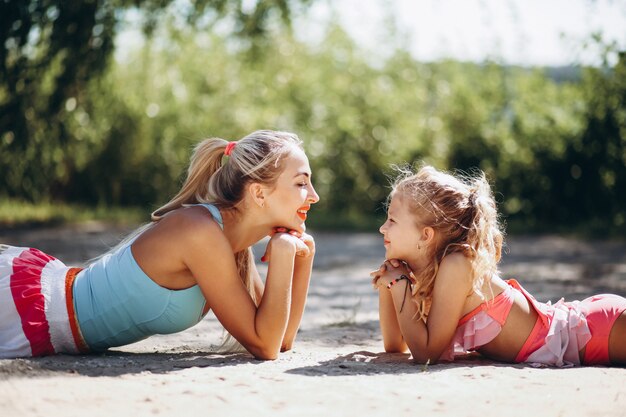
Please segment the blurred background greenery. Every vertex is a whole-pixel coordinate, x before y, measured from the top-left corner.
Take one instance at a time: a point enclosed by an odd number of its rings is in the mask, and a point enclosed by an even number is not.
[[[389,190],[390,164],[423,161],[442,169],[484,169],[493,183],[502,214],[512,232],[555,232],[623,235],[626,230],[626,52],[597,33],[584,41],[598,50],[598,65],[574,65],[561,69],[507,65],[492,59],[476,63],[448,59],[420,62],[402,46],[402,36],[390,20],[385,57],[373,57],[357,44],[338,21],[330,21],[316,44],[294,35],[293,16],[305,16],[314,0],[198,0],[194,1],[164,0],[12,0],[0,2],[0,225],[7,227],[24,224],[79,220],[92,216],[114,220],[147,221],[151,210],[168,200],[179,188],[192,146],[206,135],[234,139],[261,128],[295,131],[304,141],[314,173],[314,183],[322,199],[308,220],[314,228],[375,229],[384,215],[383,202]],[[143,41],[134,46],[117,44],[119,33],[129,25],[141,26]]]

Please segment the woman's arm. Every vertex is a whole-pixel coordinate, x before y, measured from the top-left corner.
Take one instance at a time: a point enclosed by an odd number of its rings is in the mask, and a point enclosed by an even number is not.
[[[287,328],[281,347],[281,351],[286,351],[291,349],[297,334],[305,307],[307,297],[315,251],[315,243],[313,237],[305,233],[300,238],[307,246],[309,250],[308,253],[304,253],[300,256],[295,256],[293,281],[292,286],[292,297],[291,310]]]
[[[390,290],[382,287],[381,291],[386,290],[390,292],[399,326],[404,339],[412,354],[414,360],[419,363],[436,362],[445,350],[450,346],[467,297],[471,289],[471,262],[461,254],[454,253],[445,257],[440,266],[434,285],[432,303],[426,323],[416,318],[417,306],[412,300],[405,300],[405,285],[401,282],[392,286]],[[386,271],[382,276],[383,282],[387,283],[405,273],[399,268]]]
[[[264,359],[276,359],[286,331],[291,307],[292,279],[294,272],[294,259],[297,252],[305,252],[309,249],[298,239],[285,233],[277,233],[270,239],[268,246],[272,253],[262,297],[256,306],[239,277],[231,247],[218,225],[213,222],[189,222],[189,225],[181,225],[178,230],[179,236],[185,236],[184,245],[180,251],[183,261],[196,280],[215,315],[226,330],[257,358]]]

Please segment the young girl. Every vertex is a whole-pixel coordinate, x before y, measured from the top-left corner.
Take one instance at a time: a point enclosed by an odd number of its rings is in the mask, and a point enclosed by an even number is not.
[[[308,208],[319,199],[311,183],[311,169],[298,137],[289,133],[258,130],[235,143],[218,138],[208,139],[198,144],[192,157],[186,180],[178,194],[169,202],[152,214],[152,222],[141,228],[115,249],[83,269],[67,267],[58,260],[35,249],[0,245],[0,358],[7,358],[98,351],[135,342],[151,335],[178,332],[194,325],[211,309],[229,334],[258,359],[275,359],[279,351],[291,348],[303,313],[315,249],[313,238],[304,232]],[[251,245],[271,234],[264,258],[269,264],[265,285],[260,278],[251,255]]]
[[[599,295],[575,302],[539,303],[514,280],[502,281],[497,270],[503,239],[491,190],[483,174],[473,178],[456,177],[427,166],[414,173],[406,172],[395,182],[390,198],[387,221],[380,227],[386,250],[386,260],[380,268],[372,273],[373,283],[379,292],[380,323],[386,352],[405,352],[408,346],[414,360],[420,363],[433,363],[439,360],[453,360],[455,353],[476,351],[491,359],[507,362],[526,362],[557,366],[572,365],[626,365],[626,299],[615,295]]]

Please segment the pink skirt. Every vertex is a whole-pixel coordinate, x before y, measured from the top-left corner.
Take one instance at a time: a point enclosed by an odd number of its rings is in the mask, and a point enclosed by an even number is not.
[[[11,358],[49,355],[59,353],[68,353],[73,354],[87,352],[88,348],[81,336],[75,315],[72,294],[72,285],[79,268],[69,268],[60,261],[36,249],[0,245],[0,358]]]

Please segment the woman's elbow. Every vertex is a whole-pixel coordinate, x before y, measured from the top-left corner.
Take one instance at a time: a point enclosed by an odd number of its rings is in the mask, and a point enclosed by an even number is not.
[[[256,346],[254,347],[249,347],[248,350],[256,359],[261,360],[274,360],[278,358],[279,350],[281,350],[277,347],[271,346]]]
[[[292,349],[293,345],[292,343],[283,343],[281,347],[280,352],[284,352],[288,351]]]
[[[259,351],[252,353],[255,358],[259,360],[276,360],[278,357],[278,352],[272,351]]]

